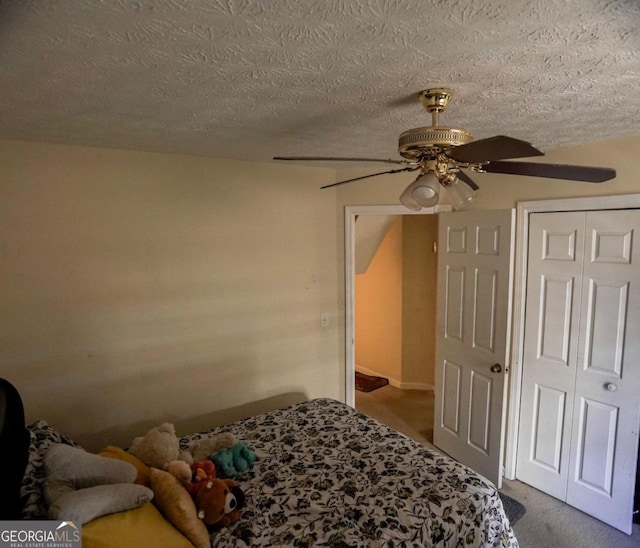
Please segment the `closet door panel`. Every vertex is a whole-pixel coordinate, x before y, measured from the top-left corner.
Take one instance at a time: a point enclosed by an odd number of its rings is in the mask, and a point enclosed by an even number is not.
[[[579,409],[576,415],[578,428],[574,435],[576,439],[576,457],[575,481],[583,486],[610,498],[612,494],[613,467],[616,433],[618,421],[618,407],[586,398],[579,397]]]
[[[520,479],[557,498],[564,500],[566,495],[572,420],[582,286],[582,264],[584,252],[584,212],[564,213],[531,214],[529,230],[529,262],[528,267],[522,391],[516,476]]]
[[[569,360],[569,352],[571,336],[571,325],[574,296],[574,276],[547,276],[543,274],[540,280],[540,287],[539,320],[537,339],[537,358],[546,360],[570,367]]]
[[[561,454],[564,417],[564,411],[566,403],[566,393],[548,386],[535,385],[534,412],[534,418],[532,428],[531,452],[530,459],[536,464],[547,469],[556,474],[560,475],[560,458]]]
[[[627,533],[631,532],[633,498],[638,450],[640,375],[638,360],[640,351],[640,210],[586,212],[584,278],[582,297],[585,308],[580,336],[575,391],[573,431],[567,498],[568,503]]]
[[[629,282],[624,280],[615,280],[611,281],[590,279],[588,284],[587,309],[584,315],[585,328],[584,345],[584,368],[591,371],[597,370],[603,373],[613,375],[620,378],[622,367],[622,362],[628,303]]]

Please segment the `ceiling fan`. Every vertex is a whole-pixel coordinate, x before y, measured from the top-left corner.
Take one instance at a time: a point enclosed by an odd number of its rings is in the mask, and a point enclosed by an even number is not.
[[[400,134],[398,150],[403,159],[396,160],[390,159],[325,157],[274,157],[275,160],[300,161],[333,161],[378,162],[403,165],[403,167],[345,180],[320,187],[328,188],[379,175],[412,171],[419,171],[418,177],[401,193],[400,202],[410,209],[419,210],[423,207],[432,207],[438,203],[441,191],[445,190],[454,209],[462,209],[472,202],[479,187],[463,169],[479,173],[492,173],[520,175],[598,183],[613,179],[616,175],[615,170],[610,168],[514,161],[505,160],[545,155],[545,154],[526,141],[500,135],[475,141],[468,130],[439,125],[439,114],[446,109],[451,98],[451,91],[446,88],[433,88],[419,92],[418,99],[432,116],[432,125],[407,130]]]

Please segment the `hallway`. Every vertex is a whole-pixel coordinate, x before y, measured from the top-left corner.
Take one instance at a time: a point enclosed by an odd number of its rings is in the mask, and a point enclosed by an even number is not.
[[[361,412],[378,420],[422,444],[430,445],[433,441],[434,395],[432,391],[418,390],[404,390],[388,385],[368,393],[355,390],[356,409]]]

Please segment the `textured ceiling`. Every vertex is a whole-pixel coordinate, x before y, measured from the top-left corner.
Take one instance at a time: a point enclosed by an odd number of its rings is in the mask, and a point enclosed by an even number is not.
[[[445,85],[455,94],[440,124],[469,129],[476,139],[499,134],[525,139],[544,149],[640,133],[640,3],[636,0],[71,0],[0,0],[0,137],[7,138],[236,158],[266,160],[275,155],[360,155],[397,158],[397,135],[408,128],[430,125],[431,119],[416,100],[408,99],[424,88]]]

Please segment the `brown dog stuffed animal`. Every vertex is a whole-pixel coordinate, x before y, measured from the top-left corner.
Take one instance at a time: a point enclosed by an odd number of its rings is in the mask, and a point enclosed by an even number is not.
[[[208,527],[219,526],[225,527],[233,523],[239,519],[240,515],[239,511],[244,505],[245,497],[243,492],[235,481],[228,479],[221,479],[213,478],[201,486],[194,498],[199,517]]]

